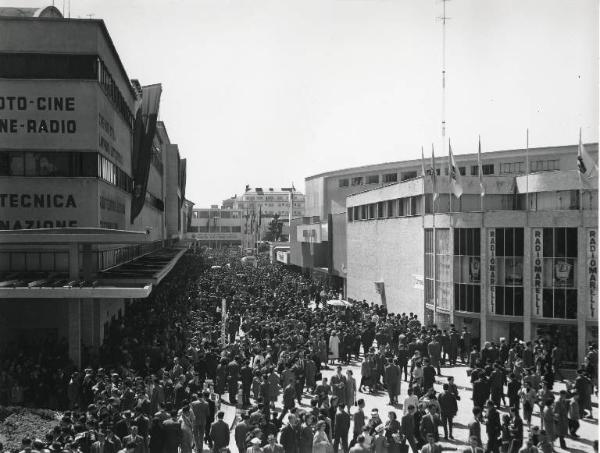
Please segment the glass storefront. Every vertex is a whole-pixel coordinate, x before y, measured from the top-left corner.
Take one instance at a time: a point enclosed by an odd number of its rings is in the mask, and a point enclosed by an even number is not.
[[[463,311],[481,313],[481,290],[480,286],[481,264],[480,228],[456,228],[454,231],[454,257],[453,255],[454,267],[453,273],[454,281],[454,309],[458,311]]]
[[[562,350],[564,359],[563,366],[565,368],[576,368],[578,363],[577,361],[578,353],[578,329],[576,325],[544,324],[537,324],[534,331],[537,338],[542,338],[553,347],[556,343]]]
[[[577,261],[578,251],[577,228],[543,228],[543,293],[542,316],[550,318],[576,319],[577,315]]]

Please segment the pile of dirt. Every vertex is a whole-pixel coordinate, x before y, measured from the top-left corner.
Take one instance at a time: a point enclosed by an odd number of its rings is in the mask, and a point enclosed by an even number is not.
[[[5,451],[19,451],[21,446],[21,442],[23,438],[28,437],[32,439],[39,438],[44,441],[44,436],[56,426],[61,416],[61,414],[51,410],[19,407],[10,407],[0,406],[0,442],[3,444]]]

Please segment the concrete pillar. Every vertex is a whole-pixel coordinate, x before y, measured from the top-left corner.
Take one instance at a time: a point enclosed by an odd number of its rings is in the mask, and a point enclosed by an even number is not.
[[[532,340],[532,310],[535,303],[532,281],[533,277],[533,266],[532,257],[535,252],[532,247],[533,243],[532,238],[532,230],[527,224],[524,228],[524,248],[523,271],[523,292],[524,296],[523,319],[523,340],[526,342]]]
[[[76,367],[81,368],[81,299],[68,299],[68,344],[69,358],[72,360]],[[69,249],[69,280],[79,280],[79,249],[78,244],[70,244]]]
[[[82,337],[81,332],[81,299],[68,299],[68,345],[69,357],[73,362],[77,368],[81,368],[81,341]]]

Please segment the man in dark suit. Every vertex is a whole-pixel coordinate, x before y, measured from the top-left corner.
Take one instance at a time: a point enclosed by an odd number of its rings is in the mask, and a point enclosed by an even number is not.
[[[213,441],[210,435],[210,430],[215,417],[216,409],[216,405],[214,401],[210,397],[210,393],[206,390],[203,394],[203,399],[208,403],[209,409],[209,413],[208,417],[206,421],[205,429],[204,434],[205,432],[205,440],[208,444],[211,449],[213,445]]]
[[[481,422],[480,424],[481,416],[481,407],[474,407],[472,411],[473,413],[473,419],[469,422],[468,426],[469,434],[469,439],[474,436],[478,439],[478,446],[480,447],[482,446],[481,433]]]
[[[300,436],[297,417],[292,413],[288,418],[288,424],[281,430],[280,439],[280,443],[283,447],[286,453],[299,453],[299,440]]]
[[[135,444],[134,453],[146,453],[146,447],[144,439],[138,433],[138,428],[136,425],[132,425],[130,429],[131,429],[131,433],[123,438],[123,444],[128,445]]]
[[[351,443],[352,447],[356,442],[356,440],[359,435],[361,435],[363,427],[365,426],[366,417],[364,411],[365,403],[364,399],[359,399],[357,403],[358,409],[353,415],[353,437]]]
[[[236,396],[237,398],[239,375],[240,371],[240,367],[238,363],[235,358],[227,365],[228,396],[230,404],[234,405],[237,403]]]
[[[415,415],[416,409],[413,405],[409,405],[407,409],[408,409],[408,413],[403,416],[401,422],[401,431],[411,448],[413,453],[418,453],[417,443],[415,437]]]
[[[248,413],[241,413],[241,421],[237,424],[234,432],[234,436],[235,442],[239,452],[246,452],[246,438],[250,429],[248,422]]]
[[[400,368],[392,362],[392,359],[388,359],[388,363],[385,368],[384,375],[384,382],[387,387],[387,391],[389,396],[389,405],[397,404],[397,399],[400,377]]]
[[[489,400],[487,403],[487,413],[486,430],[488,437],[488,443],[486,449],[486,453],[493,452],[498,453],[499,449],[499,444],[498,439],[500,435],[501,431],[501,424],[499,414],[495,406],[493,401]]]
[[[472,398],[474,407],[478,407],[483,408],[487,399],[489,398],[490,390],[489,385],[485,376],[486,375],[481,374],[475,382],[473,382]]]
[[[224,420],[224,415],[225,415],[223,411],[219,411],[217,415],[217,420],[211,426],[210,432],[210,436],[213,442],[213,446],[212,451],[219,452],[221,448],[227,447],[229,445],[230,437],[229,427]]]
[[[204,436],[207,420],[209,416],[209,406],[207,401],[195,394],[192,396],[193,400],[190,404],[190,407],[194,415],[193,432],[196,449],[197,452],[201,453],[204,441]]]
[[[440,421],[439,417],[436,413],[436,407],[433,403],[428,406],[428,413],[422,419],[420,423],[420,430],[422,439],[427,439],[427,434],[432,434],[436,443],[439,439],[438,428]]]
[[[445,439],[453,439],[453,419],[458,410],[456,398],[454,394],[449,391],[449,384],[443,384],[443,392],[438,397],[438,401],[440,405],[441,417],[441,421],[443,426]]]
[[[340,402],[338,405],[338,410],[335,415],[334,430],[334,446],[333,444],[334,453],[338,452],[339,445],[341,439],[342,446],[344,453],[348,453],[348,434],[350,426],[350,417],[348,413],[344,410],[345,404]]]
[[[177,410],[172,410],[170,418],[164,421],[163,424],[164,433],[165,437],[164,450],[165,453],[178,453],[178,450],[181,444],[182,437],[182,433],[181,426],[177,419]]]
[[[242,406],[250,406],[250,394],[253,378],[253,372],[249,365],[248,361],[245,361],[240,371],[240,376],[242,387]]]
[[[432,388],[435,382],[435,378],[436,374],[435,368],[431,364],[430,359],[426,358],[423,361],[423,365],[422,369],[423,375],[423,385],[425,392]]]

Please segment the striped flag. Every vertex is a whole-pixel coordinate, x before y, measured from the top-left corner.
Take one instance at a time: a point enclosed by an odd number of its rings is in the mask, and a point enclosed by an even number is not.
[[[461,197],[463,193],[462,182],[460,172],[458,166],[457,166],[452,152],[451,145],[449,139],[449,172],[450,182],[454,193],[457,198]]]
[[[481,157],[481,142],[480,137],[479,135],[478,148],[478,172],[479,176],[480,192],[482,197],[485,196],[485,188],[483,180],[482,158]]]
[[[581,133],[581,129],[580,127],[579,136],[579,142],[577,158],[577,166],[579,173],[579,177],[582,189],[591,189],[597,187],[598,169],[597,165],[585,149],[582,142]]]

